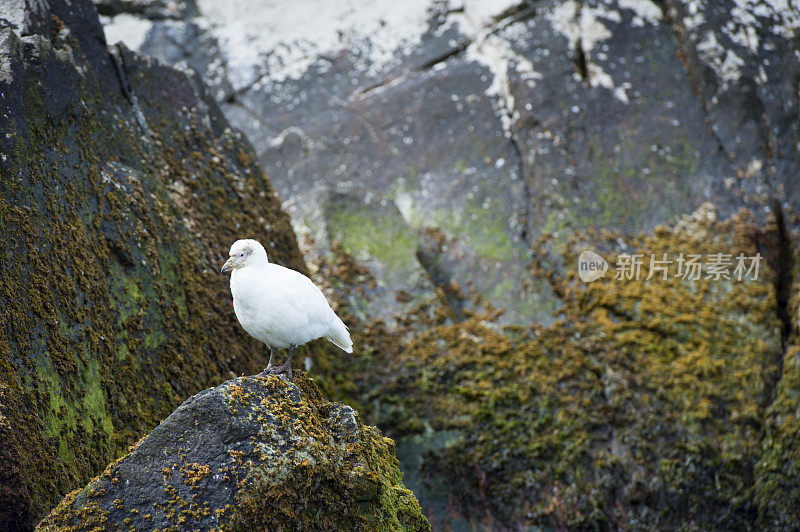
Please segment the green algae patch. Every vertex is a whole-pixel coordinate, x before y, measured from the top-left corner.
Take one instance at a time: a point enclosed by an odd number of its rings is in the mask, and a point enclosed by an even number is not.
[[[330,241],[339,241],[346,251],[361,260],[376,259],[389,268],[403,271],[411,269],[415,266],[415,255],[418,245],[416,235],[406,224],[393,204],[388,204],[371,206],[359,201],[340,196],[334,196],[325,203],[325,215]]]
[[[364,425],[353,408],[325,400],[313,381],[302,372],[296,372],[293,383],[282,377],[240,377],[191,397],[125,456],[111,464],[84,488],[70,493],[54,511],[40,523],[38,530],[82,530],[123,528],[173,530],[278,530],[288,528],[307,530],[422,531],[431,530],[414,495],[403,485],[392,439],[384,438],[377,429]]]

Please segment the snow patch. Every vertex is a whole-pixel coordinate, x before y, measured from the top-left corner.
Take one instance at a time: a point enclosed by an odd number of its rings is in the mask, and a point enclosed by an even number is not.
[[[499,21],[500,17],[519,4],[519,1],[503,0],[465,0],[452,2],[447,7],[451,14],[447,24],[438,29],[437,33],[441,34],[450,29],[455,28],[469,39],[470,43],[465,52],[465,57],[487,68],[492,73],[492,80],[484,93],[495,100],[504,132],[507,136],[511,136],[511,127],[518,114],[515,108],[515,99],[509,85],[509,75],[512,68],[525,81],[532,86],[543,76],[535,70],[532,63],[514,50],[513,43],[524,44],[528,37],[527,28],[524,22],[517,22],[501,29],[500,24],[507,24],[509,20]]]
[[[515,52],[508,41],[496,35],[489,35],[478,42],[473,43],[467,50],[467,58],[475,61],[487,67],[493,74],[492,82],[485,91],[487,95],[496,98],[501,108],[500,116],[504,132],[510,136],[512,123],[517,117],[518,113],[515,108],[515,99],[509,85],[509,71],[512,64],[522,79],[534,87],[536,80],[542,79],[542,74],[534,70],[532,63]]]
[[[109,19],[108,22],[103,21],[103,27],[105,34],[107,43],[112,44],[122,42],[129,48],[133,50],[140,50],[152,26],[152,22],[134,15],[126,14],[119,14]]]
[[[641,26],[646,22],[650,24],[656,24],[662,19],[662,11],[651,0],[618,0],[618,5],[622,8],[632,10],[635,15],[633,24],[636,26]]]
[[[612,34],[604,24],[597,19],[597,14],[610,19],[610,12],[604,8],[599,9],[588,7],[582,9],[580,4],[574,0],[568,0],[554,9],[549,18],[553,28],[568,39],[570,48],[576,49],[580,38],[583,52],[590,54],[596,43],[609,38]]]
[[[463,0],[463,2],[453,2],[448,6],[450,10],[458,9],[462,9],[465,17],[469,19],[471,28],[480,28],[489,26],[501,15],[520,3],[518,0]]]
[[[735,6],[732,11],[733,20],[738,24],[745,26],[753,26],[757,24],[755,17],[770,19],[768,23],[763,28],[786,39],[793,39],[800,28],[800,10],[797,6],[796,0],[735,0]]]
[[[628,105],[629,101],[627,94],[628,84],[616,85],[612,77],[598,64],[592,61],[594,48],[597,43],[605,40],[612,36],[611,31],[598,19],[602,18],[617,23],[621,22],[622,18],[619,12],[610,10],[605,5],[599,5],[594,7],[582,6],[574,0],[569,0],[556,7],[549,15],[549,19],[554,29],[568,39],[570,48],[576,51],[579,45],[587,63],[587,76],[589,84],[593,87],[602,87],[611,91],[615,98]],[[625,4],[627,9],[634,9],[637,17],[641,17],[640,24],[644,24],[644,20],[653,21],[654,13],[645,5],[647,1],[627,0]],[[603,57],[598,52],[597,57]],[[634,25],[638,24],[634,19]]]
[[[220,43],[227,56],[231,83],[237,88],[245,86],[259,75],[267,72],[272,82],[299,78],[320,56],[333,55],[343,50],[350,50],[363,65],[363,70],[370,74],[374,74],[392,62],[398,50],[403,54],[410,52],[427,29],[433,0],[373,0],[369,2],[354,0],[304,0],[300,2],[288,2],[280,0],[197,0],[201,16],[198,20]]]
[[[704,38],[697,46],[697,49],[701,59],[714,70],[715,74],[722,80],[721,90],[727,89],[728,83],[738,81],[741,77],[741,68],[745,62],[731,50],[727,50],[722,47],[718,41],[716,35],[711,31],[707,31]]]
[[[710,30],[694,35],[700,59],[711,68],[721,81],[720,90],[725,90],[731,82],[736,82],[742,78],[741,68],[746,64],[739,54],[755,54],[774,51],[774,47],[766,36],[772,35],[786,39],[795,39],[800,26],[800,11],[791,5],[797,0],[733,0],[733,6],[730,10],[730,19],[720,28],[718,36]],[[684,0],[686,12],[682,22],[689,31],[697,30],[700,25],[705,23],[704,11],[713,9],[713,5],[701,0]],[[729,45],[723,46],[718,40],[725,36],[734,44],[742,48],[738,53],[729,49]],[[755,78],[756,82],[763,83],[762,66]]]

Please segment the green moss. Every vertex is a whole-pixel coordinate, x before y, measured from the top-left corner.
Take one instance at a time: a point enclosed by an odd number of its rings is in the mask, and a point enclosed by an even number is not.
[[[240,515],[229,525],[235,529],[248,529],[259,524],[293,522],[306,529],[393,530],[428,530],[429,526],[414,495],[402,485],[402,477],[395,454],[394,441],[384,437],[374,428],[363,425],[355,412],[356,432],[340,442],[342,454],[331,456],[329,437],[326,433],[334,421],[330,417],[333,405],[326,403],[312,381],[299,376],[294,381],[302,393],[302,402],[286,404],[278,391],[270,392],[269,404],[262,403],[268,413],[292,424],[295,435],[307,434],[314,439],[300,445],[290,442],[289,446],[303,451],[283,459],[278,459],[265,478],[250,477],[256,488],[236,498]],[[290,474],[292,480],[279,488],[274,487],[276,479],[287,479]],[[286,387],[282,381],[270,379],[269,386]],[[293,467],[293,474],[280,468]],[[277,458],[269,457],[268,462],[275,462]],[[257,410],[252,416],[262,415]]]
[[[673,138],[661,138],[657,132],[620,130],[615,137],[602,137],[594,135],[589,139],[591,157],[584,163],[591,169],[591,178],[561,176],[553,187],[542,191],[539,203],[544,205],[540,233],[550,235],[548,243],[560,250],[574,232],[582,232],[591,227],[602,228],[621,228],[628,231],[643,231],[653,219],[666,219],[676,212],[682,212],[689,198],[696,196],[692,188],[700,160],[692,140],[684,136]],[[582,200],[576,204],[577,179],[586,187],[580,194]],[[544,168],[541,175],[561,175],[561,170]],[[650,112],[643,108],[642,113]]]
[[[759,461],[755,467],[756,490],[755,501],[759,509],[759,525],[766,529],[791,529],[800,519],[800,438],[800,355],[800,337],[799,322],[795,320],[789,335],[785,354],[782,363],[782,371],[773,402],[766,411],[764,436],[761,443],[762,453]],[[790,316],[798,316],[800,309],[800,282],[795,278],[788,310]]]
[[[435,224],[449,234],[456,235],[464,235],[467,244],[480,259],[491,261],[510,261],[515,258],[515,251],[509,235],[508,219],[505,215],[508,211],[499,199],[488,193],[484,195],[477,191],[474,197],[458,210],[440,210],[433,213],[431,217]]]
[[[0,506],[0,522],[7,508],[21,510],[13,519],[29,527],[65,494],[96,473],[172,410],[184,398],[233,374],[254,373],[265,365],[263,351],[239,329],[232,311],[227,281],[218,275],[219,261],[239,234],[237,227],[270,227],[248,235],[270,244],[272,261],[305,270],[289,221],[260,168],[240,152],[252,154],[251,147],[219,118],[200,111],[199,92],[183,74],[130,55],[124,61],[151,133],[142,134],[132,104],[118,91],[117,76],[109,62],[87,66],[80,75],[64,54],[56,55],[44,40],[40,45],[41,67],[24,63],[20,55],[8,58],[25,73],[5,94],[22,109],[3,124],[0,151],[8,155],[0,189],[0,224],[3,228],[3,273],[0,277],[0,318],[7,324],[0,338],[0,416],[13,430],[0,430],[0,476],[9,479]],[[54,116],[46,94],[72,92],[65,113]],[[76,76],[59,79],[41,73],[71,70]],[[76,61],[84,61],[80,50],[73,50]],[[200,160],[188,156],[197,150]]]
[[[381,398],[371,418],[399,437],[425,426],[436,432],[457,431],[463,437],[442,448],[428,450],[419,469],[431,482],[444,486],[454,508],[466,518],[492,526],[638,527],[641,523],[664,528],[752,528],[759,514],[754,471],[761,458],[762,419],[771,394],[765,380],[782,349],[773,273],[764,263],[758,281],[645,281],[629,281],[601,280],[587,285],[577,279],[575,259],[589,240],[614,264],[617,256],[613,249],[619,234],[586,234],[566,241],[564,275],[552,270],[535,270],[550,282],[562,302],[561,319],[551,326],[500,328],[491,324],[491,316],[476,316],[460,324],[436,324],[379,362],[390,367],[368,379],[378,388],[365,393],[368,398]],[[648,253],[726,253],[752,255],[771,237],[771,227],[758,228],[746,213],[719,223],[706,206],[695,215],[629,240],[630,249]]]
[[[114,435],[114,429],[112,421],[105,407],[107,403],[107,396],[100,380],[100,375],[99,362],[91,359],[85,372],[86,376],[84,387],[85,393],[82,403],[84,411],[87,413],[86,422],[88,431],[92,432],[94,422],[99,422],[102,428],[108,435],[110,440]]]
[[[402,485],[402,478],[394,452],[394,442],[363,423],[351,408],[326,401],[314,383],[301,372],[296,372],[293,384],[276,377],[246,377],[226,382],[212,392],[213,402],[203,403],[203,412],[191,412],[189,423],[170,417],[162,424],[155,445],[146,438],[129,454],[111,464],[84,488],[73,492],[40,524],[39,530],[90,530],[97,525],[113,529],[125,524],[135,528],[186,529],[218,528],[223,530],[282,529],[287,523],[304,530],[397,530],[420,531],[430,529],[413,494]],[[194,425],[209,422],[202,416],[219,402],[236,430],[221,441],[204,441],[214,449],[214,459],[205,464],[208,455],[198,451]],[[131,475],[141,485],[129,490]],[[147,505],[149,516],[133,509]],[[227,452],[216,453],[216,445],[227,446]],[[143,491],[141,484],[155,487]]]

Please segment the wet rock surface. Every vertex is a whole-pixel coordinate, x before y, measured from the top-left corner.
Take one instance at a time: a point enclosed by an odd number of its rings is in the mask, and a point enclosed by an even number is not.
[[[272,260],[301,270],[305,268],[291,227],[247,140],[229,126],[200,79],[181,73],[119,45],[108,48],[94,6],[88,1],[12,2],[2,2],[0,23],[0,319],[0,529],[29,529],[70,491],[83,484],[197,390],[244,372],[258,372],[266,362],[262,347],[241,334],[231,308],[228,283],[217,274],[221,258],[243,229],[269,246]]]
[[[447,238],[436,251],[438,264],[461,286],[469,285],[504,313],[503,323],[523,323],[552,317],[556,311],[548,287],[531,279],[528,270],[535,240],[544,233],[558,233],[562,239],[591,225],[635,233],[690,212],[709,199],[727,216],[742,206],[799,205],[791,180],[798,167],[797,33],[800,23],[797,13],[784,3],[723,2],[577,1],[501,2],[413,2],[404,7],[403,18],[387,2],[366,6],[348,1],[333,9],[310,1],[291,9],[248,3],[251,16],[238,16],[236,4],[224,12],[200,1],[197,14],[170,21],[142,20],[135,40],[142,51],[174,64],[186,64],[199,71],[212,87],[228,119],[248,134],[301,232],[318,232],[327,219],[324,199],[308,206],[307,197],[326,196],[325,189],[356,194],[366,203],[396,203],[409,229],[420,234],[433,227]],[[109,19],[106,29],[111,39],[126,37],[126,20]],[[408,284],[406,291],[423,298],[431,289]],[[383,233],[364,230],[364,237],[382,246]],[[307,31],[293,29],[306,17]]]
[[[321,530],[430,530],[413,494],[402,485],[392,440],[382,437],[376,428],[363,425],[355,411],[346,405],[324,401],[313,382],[300,372],[291,383],[283,377],[240,377],[189,398],[124,457],[115,462],[83,489],[71,493],[37,528],[42,530],[107,528],[233,530],[268,529]]]

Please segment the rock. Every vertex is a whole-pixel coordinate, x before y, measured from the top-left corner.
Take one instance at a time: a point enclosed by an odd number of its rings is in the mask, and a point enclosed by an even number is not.
[[[547,327],[499,328],[481,317],[440,325],[418,335],[401,353],[386,359],[388,366],[362,398],[365,408],[398,442],[398,458],[434,529],[444,529],[465,522],[478,522],[490,529],[523,529],[529,525],[567,529],[725,529],[792,528],[797,518],[800,423],[797,414],[800,383],[796,295],[789,313],[794,324],[783,322],[778,289],[782,268],[796,268],[779,260],[780,232],[774,222],[759,228],[752,214],[743,213],[724,221],[716,220],[716,211],[706,205],[693,215],[630,240],[614,233],[572,243],[565,275],[547,272],[563,302],[562,319]],[[764,255],[757,278],[684,281],[674,276],[646,281],[649,253],[675,259],[679,253]],[[614,280],[614,270],[604,279],[585,284],[577,279],[577,256],[588,240],[614,266],[620,253],[645,253],[641,279]]]
[[[382,437],[376,428],[363,425],[355,411],[346,405],[324,401],[312,380],[297,372],[293,383],[281,377],[240,377],[192,396],[122,458],[109,465],[107,469],[84,488],[71,493],[39,526],[36,530],[90,530],[97,526],[109,529],[256,530],[430,530],[413,493],[403,487],[392,440]]]
[[[353,10],[348,3],[304,2],[302,6],[253,1],[240,10],[200,1],[197,14],[163,21],[126,13],[112,17],[105,29],[169,64],[192,66],[206,80],[226,117],[252,137],[259,160],[270,172],[298,227],[315,236],[307,256],[324,256],[344,303],[369,326],[360,330],[363,356],[342,386],[375,422],[407,440],[415,485],[427,484],[423,504],[443,527],[452,513],[491,526],[643,527],[792,527],[797,493],[797,307],[788,296],[797,292],[798,166],[798,16],[789,3],[683,0],[412,1],[401,4],[385,1]],[[583,243],[608,257],[647,245],[676,246],[671,234],[685,241],[702,234],[697,250],[711,244],[769,250],[770,279],[745,287],[702,283],[695,288],[709,298],[697,301],[680,286],[577,284],[573,262]],[[506,312],[500,319],[459,298],[471,291]],[[415,245],[417,262],[400,271],[383,263]],[[383,203],[395,205],[390,232],[380,222]],[[445,308],[422,308],[419,319],[405,312],[438,299]],[[753,220],[731,219],[743,206],[753,209]],[[377,228],[347,240],[351,227]],[[356,224],[341,215],[341,205],[358,214]],[[395,317],[395,332],[373,308]]]
[[[303,251],[309,255],[309,263],[324,258],[317,255],[321,249],[331,249],[338,244],[372,275],[373,284],[345,281],[341,288],[348,295],[347,308],[360,320],[380,319],[392,324],[396,315],[406,316],[417,301],[398,302],[396,298],[401,291],[412,289],[419,293],[431,293],[434,287],[429,268],[422,268],[417,257],[421,244],[419,236],[405,221],[401,213],[394,203],[366,198],[355,193],[339,193],[321,187],[299,196],[288,206],[294,210],[297,220],[297,232]],[[340,275],[333,275],[336,281],[342,280]],[[393,242],[392,246],[382,245],[386,242]]]
[[[456,499],[467,517],[491,526],[560,525],[637,528],[663,519],[667,526],[791,527],[797,492],[796,355],[789,340],[797,310],[786,302],[797,289],[800,108],[797,93],[800,17],[789,3],[687,0],[420,1],[375,3],[353,10],[332,8],[320,17],[324,2],[305,2],[302,10],[259,1],[258,17],[200,2],[197,16],[149,22],[138,47],[168,63],[192,65],[208,81],[226,116],[252,138],[260,161],[270,172],[297,228],[315,237],[304,249],[308,258],[326,257],[328,275],[355,317],[375,328],[362,327],[356,343],[387,364],[362,359],[350,392],[376,423],[392,432],[410,456],[404,463],[435,528],[450,518]],[[728,424],[715,425],[686,405],[661,410],[640,387],[623,407],[605,395],[640,382],[658,382],[659,371],[627,367],[621,353],[644,364],[659,360],[683,373],[689,332],[671,315],[695,315],[671,294],[659,309],[668,329],[649,346],[640,344],[661,321],[611,314],[605,321],[578,311],[580,294],[590,293],[609,303],[620,297],[611,285],[602,295],[579,284],[560,293],[543,280],[553,275],[567,283],[581,241],[592,249],[607,238],[667,238],[654,230],[696,211],[728,220],[744,207],[755,213],[753,223],[726,228],[725,238],[737,239],[765,231],[786,251],[769,255],[775,278],[758,286],[769,308],[761,314],[758,294],[735,293],[749,302],[747,310],[726,306],[726,321],[709,318],[718,308],[703,302],[709,329],[692,332],[700,337],[725,329],[723,350],[702,359],[711,365],[761,364],[764,373],[745,383],[729,373],[698,376],[713,405],[728,385],[751,393],[720,405]],[[578,344],[573,359],[555,339],[576,329],[598,339],[604,354],[598,367],[592,344]],[[565,363],[586,377],[550,383],[552,395],[535,385],[559,374]],[[396,251],[415,248],[416,263],[396,268]],[[543,333],[545,348],[519,347],[515,340]],[[755,324],[757,345],[734,324],[741,321]],[[687,423],[659,424],[676,411],[686,415]],[[505,314],[475,315],[487,302]],[[125,36],[115,18],[107,28],[109,36]],[[652,359],[641,354],[661,344],[671,345]],[[727,480],[730,489],[711,486],[713,475]],[[678,524],[684,505],[693,507],[692,517]],[[419,448],[427,448],[429,466],[420,465]],[[560,387],[574,385],[579,391],[562,398]],[[593,419],[595,414],[615,427],[609,431]],[[680,386],[673,393],[701,398]],[[537,493],[522,504],[519,493]],[[632,331],[616,329],[621,319]],[[441,416],[430,412],[441,402]]]
[[[800,519],[800,510],[797,503],[800,499],[800,426],[798,412],[800,401],[800,346],[797,340],[788,347],[783,360],[783,375],[778,385],[775,399],[767,411],[761,457],[755,467],[755,476],[757,489],[755,501],[759,511],[759,525],[765,529],[792,529]],[[798,300],[796,296],[794,307],[796,317]]]
[[[264,349],[241,332],[232,311],[227,281],[218,274],[219,264],[243,227],[251,228],[249,236],[266,243],[274,261],[305,271],[291,226],[247,141],[228,124],[199,78],[182,73],[128,50],[124,45],[107,48],[94,6],[86,0],[27,2],[3,1],[0,28],[0,310],[0,529],[29,529],[69,492],[87,481],[190,395],[234,375],[259,371],[265,363]]]
[[[167,21],[151,21],[133,45],[172,64],[190,64],[207,80],[227,117],[253,140],[260,161],[270,173],[297,226],[304,225],[308,213],[300,201],[323,185],[335,191],[396,204],[410,228],[421,235],[433,227],[449,242],[435,259],[446,279],[472,288],[504,313],[500,322],[521,324],[552,319],[558,308],[547,285],[529,277],[528,268],[538,237],[557,232],[556,247],[576,232],[592,226],[633,234],[694,211],[702,202],[712,201],[724,218],[746,205],[764,217],[763,204],[800,210],[800,200],[790,182],[800,163],[796,145],[800,109],[793,84],[800,66],[797,54],[800,17],[785,3],[770,8],[754,3],[677,0],[665,2],[612,0],[484,1],[415,1],[397,9],[390,1],[359,7],[311,2],[289,8],[270,2],[249,3],[241,11],[200,2],[197,14]],[[135,22],[114,19],[105,27],[111,39],[124,38]],[[397,290],[425,300],[432,288],[411,281]],[[327,223],[324,200],[311,219]],[[376,234],[371,247],[392,248]],[[321,240],[311,254],[331,251]],[[384,267],[373,270],[379,285],[383,282]],[[388,312],[403,312],[403,305],[393,305]]]
[[[115,16],[125,13],[142,17],[148,19],[160,20],[167,19],[175,19],[183,17],[192,16],[197,14],[197,8],[195,0],[185,0],[181,1],[173,0],[97,0],[95,4],[100,15],[105,16]]]

